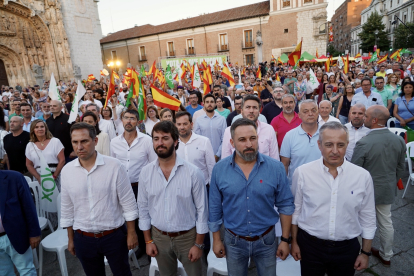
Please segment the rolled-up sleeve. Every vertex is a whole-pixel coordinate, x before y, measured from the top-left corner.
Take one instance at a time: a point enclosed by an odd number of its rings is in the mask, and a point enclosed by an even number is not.
[[[275,201],[275,205],[278,209],[278,213],[286,215],[292,215],[293,214],[295,209],[294,206],[293,198],[292,193],[289,186],[287,177],[286,176],[284,166],[279,162],[277,168],[278,166],[277,170],[279,175],[279,184],[277,188],[276,196]]]
[[[138,212],[137,205],[131,185],[129,181],[128,175],[123,165],[118,168],[117,185],[117,190],[119,202],[121,206],[123,211],[123,215],[126,221],[133,221],[138,218]]]
[[[219,231],[223,222],[222,218],[223,218],[222,196],[219,190],[217,181],[216,180],[217,170],[216,166],[213,170],[213,171],[210,184],[209,197],[209,219],[208,224],[210,231],[215,232]]]
[[[137,200],[139,213],[139,226],[140,230],[145,231],[151,229],[151,219],[149,215],[148,196],[146,185],[149,184],[149,179],[145,176],[149,175],[149,171],[148,173],[145,167],[141,171],[139,179],[140,186],[139,184],[138,188],[138,196]]]
[[[365,190],[366,192],[362,202],[361,207],[359,214],[359,221],[362,229],[361,238],[366,239],[372,240],[375,236],[376,228],[376,220],[375,199],[373,181],[371,177],[367,171],[365,182],[366,184]]]
[[[199,234],[203,234],[208,233],[209,229],[208,228],[208,206],[207,193],[205,185],[205,181],[201,170],[198,169],[193,177],[195,178],[192,184],[192,193],[194,202],[196,209],[196,232]]]

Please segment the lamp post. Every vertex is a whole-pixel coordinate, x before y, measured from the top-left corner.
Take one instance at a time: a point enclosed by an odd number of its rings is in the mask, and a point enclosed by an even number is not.
[[[374,33],[375,35],[375,42],[374,51],[378,50],[377,49],[377,38],[379,31],[377,30],[376,29]]]
[[[117,60],[118,61],[111,61],[106,65],[110,68],[116,71],[116,73],[119,69],[120,64],[121,66],[121,62]]]

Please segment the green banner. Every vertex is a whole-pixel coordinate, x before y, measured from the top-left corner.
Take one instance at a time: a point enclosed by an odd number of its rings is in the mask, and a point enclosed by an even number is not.
[[[167,68],[165,73],[165,77],[167,84],[170,89],[173,89],[174,85],[173,82],[173,78],[171,70],[170,65],[167,65]]]
[[[161,65],[165,70],[169,64],[171,68],[172,67],[177,68],[184,62],[185,59],[191,66],[195,63],[201,64],[204,59],[208,63],[206,64],[211,64],[211,63],[215,64],[217,59],[217,61],[222,67],[223,61],[224,60],[222,59],[227,60],[227,56],[225,55],[221,55],[217,56],[210,56],[190,57],[176,58],[166,59],[162,59],[161,61]]]

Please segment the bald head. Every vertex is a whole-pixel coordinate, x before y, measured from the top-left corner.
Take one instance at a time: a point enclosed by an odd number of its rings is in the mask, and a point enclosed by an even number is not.
[[[50,103],[50,110],[51,112],[54,116],[55,117],[60,115],[62,111],[62,102],[56,100],[52,100]]]
[[[351,123],[353,126],[358,128],[362,126],[364,123],[364,119],[366,110],[365,105],[361,104],[362,103],[358,103],[356,104],[350,108],[348,119]]]
[[[389,119],[390,115],[390,114],[387,108],[383,106],[379,106],[375,105],[377,106],[372,106],[367,109],[366,113],[365,126],[371,129],[380,128],[385,127],[388,119]]]

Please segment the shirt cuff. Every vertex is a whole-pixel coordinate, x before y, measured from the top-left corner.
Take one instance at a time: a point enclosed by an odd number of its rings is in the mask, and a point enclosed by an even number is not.
[[[204,222],[196,222],[196,230],[197,234],[205,234],[209,232],[208,224],[206,222],[202,223]]]
[[[292,217],[292,224],[294,225],[298,225],[298,219],[299,215],[297,214],[293,214]]]
[[[134,211],[127,212],[123,214],[124,217],[126,221],[132,221],[136,220],[139,216],[138,215],[138,210],[134,210]]]
[[[288,215],[288,216],[293,214],[295,209],[294,204],[291,205],[293,206],[290,206],[278,207],[278,212],[279,214]]]
[[[72,219],[65,219],[61,218],[60,223],[62,228],[65,228],[73,226],[74,220]]]
[[[377,227],[374,227],[370,228],[362,228],[362,231],[361,236],[363,239],[372,240],[374,239],[375,235],[375,234]]]
[[[145,219],[140,219],[139,222],[139,229],[142,231],[146,231],[151,229],[151,221],[150,219],[144,220]]]
[[[219,231],[223,222],[221,218],[220,220],[219,220],[215,222],[210,222],[209,220],[208,224],[210,231],[214,233],[215,232]]]

